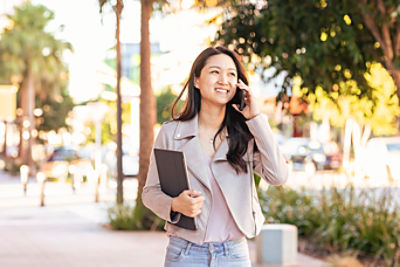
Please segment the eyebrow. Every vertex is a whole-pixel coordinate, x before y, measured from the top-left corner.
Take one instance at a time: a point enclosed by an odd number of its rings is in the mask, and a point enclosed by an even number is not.
[[[207,68],[211,69],[209,68],[215,68],[222,69],[218,66],[210,66]],[[236,69],[234,68],[228,68],[228,70],[234,70],[236,73]]]

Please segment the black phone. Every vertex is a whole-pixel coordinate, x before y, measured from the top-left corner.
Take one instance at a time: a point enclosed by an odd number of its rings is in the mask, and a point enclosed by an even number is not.
[[[237,87],[236,92],[232,100],[231,101],[232,104],[239,104],[239,110],[242,111],[246,105],[244,100],[246,96],[246,91],[241,89],[238,88],[240,87]]]

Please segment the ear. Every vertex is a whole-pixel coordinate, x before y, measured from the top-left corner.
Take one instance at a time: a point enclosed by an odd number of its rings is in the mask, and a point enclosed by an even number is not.
[[[197,89],[199,89],[199,82],[198,78],[195,77],[194,80],[194,87]]]

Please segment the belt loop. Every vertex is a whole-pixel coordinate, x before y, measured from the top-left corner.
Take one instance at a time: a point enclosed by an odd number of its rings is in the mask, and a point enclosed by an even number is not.
[[[187,255],[188,255],[189,252],[192,245],[192,243],[188,241],[184,254]]]
[[[225,256],[229,256],[229,245],[227,243],[229,242],[223,242],[224,252]]]

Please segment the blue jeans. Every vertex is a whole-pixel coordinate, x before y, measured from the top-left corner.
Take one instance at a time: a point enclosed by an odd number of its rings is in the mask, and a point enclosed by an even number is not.
[[[171,236],[169,240],[169,243],[166,250],[165,267],[212,267],[216,266],[231,267],[250,267],[251,265],[249,254],[247,240],[244,238],[238,240],[214,243],[205,243],[202,245],[198,245],[177,237]]]

